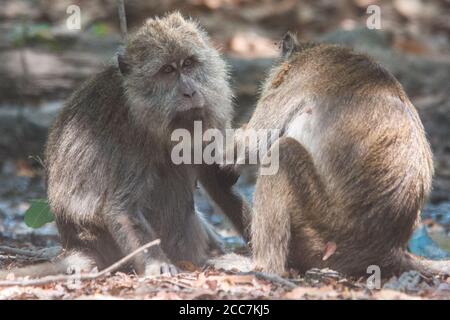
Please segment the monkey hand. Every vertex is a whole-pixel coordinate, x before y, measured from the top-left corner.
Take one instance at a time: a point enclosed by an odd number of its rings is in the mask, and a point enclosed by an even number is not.
[[[233,186],[237,181],[238,180],[240,175],[238,171],[235,169],[234,165],[225,165],[221,166],[217,165],[217,167],[215,171],[215,176],[220,185],[225,188],[229,188]]]
[[[145,277],[151,277],[163,275],[168,276],[173,276],[177,274],[178,272],[177,268],[175,266],[168,262],[156,260],[147,263],[145,267]]]

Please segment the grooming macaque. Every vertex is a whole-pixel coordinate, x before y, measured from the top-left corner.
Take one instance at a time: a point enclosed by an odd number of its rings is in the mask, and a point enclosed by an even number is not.
[[[324,44],[299,43],[293,35],[287,34],[283,40],[281,61],[273,68],[264,85],[257,107],[244,132],[236,137],[236,147],[243,143],[242,138],[249,130],[280,129],[280,139],[269,141],[271,148],[265,157],[279,160],[279,171],[273,175],[260,175],[257,179],[251,227],[251,244],[255,266],[267,272],[283,274],[289,267],[303,272],[313,267],[328,267],[350,275],[365,275],[369,265],[379,265],[383,277],[413,269],[428,273],[449,273],[448,261],[434,262],[418,258],[406,252],[406,245],[419,219],[420,210],[430,191],[433,169],[432,155],[419,116],[397,80],[388,71],[366,56],[342,47]],[[246,147],[246,157],[259,151]]]
[[[180,261],[188,261],[201,266],[208,257],[212,249],[220,249],[219,243],[212,229],[195,211],[193,194],[197,179],[202,184],[209,196],[223,212],[228,215],[239,231],[244,229],[241,214],[246,205],[230,188],[235,178],[219,171],[218,165],[175,165],[171,159],[171,150],[174,144],[170,134],[177,128],[192,129],[194,120],[202,121],[203,129],[214,128],[224,131],[230,124],[232,117],[231,91],[229,87],[226,65],[203,31],[192,20],[186,20],[177,12],[161,18],[149,19],[144,26],[128,39],[124,51],[118,55],[118,63],[107,67],[85,83],[72,96],[50,130],[45,154],[48,185],[48,197],[66,254],[57,262],[4,272],[1,277],[10,272],[18,276],[28,275],[35,276],[66,272],[70,267],[86,272],[95,267],[103,269],[152,240],[160,238],[162,243],[135,257],[132,264],[136,272],[147,275],[176,272],[175,264]]]

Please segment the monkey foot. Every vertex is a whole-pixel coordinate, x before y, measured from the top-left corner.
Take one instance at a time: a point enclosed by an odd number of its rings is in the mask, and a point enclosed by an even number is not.
[[[325,246],[324,254],[322,260],[325,261],[332,255],[335,253],[337,247],[336,243],[332,242],[327,242]]]
[[[173,276],[177,274],[178,273],[178,269],[173,265],[169,263],[157,261],[155,261],[147,264],[145,270],[145,277],[151,277],[163,275],[166,276]]]

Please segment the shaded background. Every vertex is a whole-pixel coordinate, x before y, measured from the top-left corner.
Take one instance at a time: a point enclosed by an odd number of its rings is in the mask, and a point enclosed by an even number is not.
[[[311,1],[279,0],[160,0],[126,0],[126,11],[130,31],[136,28],[147,18],[176,9],[199,20],[209,33],[215,45],[223,52],[233,71],[233,85],[236,95],[236,125],[244,123],[251,114],[257,95],[258,86],[277,53],[277,42],[287,30],[296,31],[302,40],[313,40],[344,44],[369,54],[389,69],[403,85],[422,118],[435,156],[436,173],[432,195],[423,213],[424,225],[416,233],[409,247],[413,252],[433,258],[441,258],[449,255],[433,244],[426,231],[443,249],[450,250],[449,234],[450,228],[450,0],[427,1],[413,0],[378,1],[374,0]],[[0,244],[23,247],[54,245],[57,238],[53,225],[34,230],[23,224],[23,214],[32,198],[46,198],[41,159],[48,127],[67,97],[84,79],[98,70],[113,57],[121,40],[115,0],[1,0],[0,5]],[[82,28],[79,32],[66,29],[66,9],[71,4],[77,4],[81,9]],[[368,15],[365,10],[370,3],[381,7],[381,30],[370,30],[365,26]],[[242,192],[250,196],[252,190],[251,179],[240,179],[239,186]],[[199,195],[197,205],[203,212],[212,213],[212,209]],[[213,213],[209,220],[220,226],[223,220]],[[229,230],[224,230],[223,235],[233,235]],[[0,267],[6,262],[0,259]]]

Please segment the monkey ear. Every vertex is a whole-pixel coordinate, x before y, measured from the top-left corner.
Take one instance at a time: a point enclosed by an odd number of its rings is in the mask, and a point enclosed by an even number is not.
[[[298,42],[296,35],[288,31],[284,36],[282,40],[281,49],[281,53],[282,57],[286,59],[287,58],[294,52],[299,43]]]
[[[117,53],[117,61],[119,69],[122,75],[125,75],[129,73],[131,68],[130,67],[129,63],[126,61],[125,52],[122,50]]]

